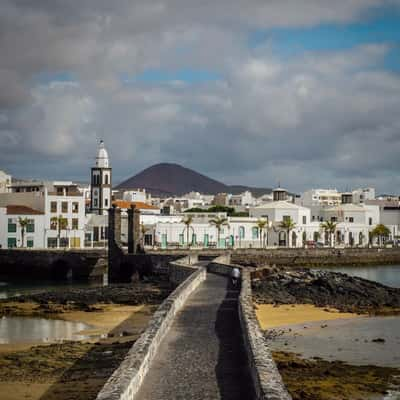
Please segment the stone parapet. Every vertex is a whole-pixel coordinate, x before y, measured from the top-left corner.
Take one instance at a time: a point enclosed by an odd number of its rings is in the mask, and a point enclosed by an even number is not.
[[[159,307],[153,316],[146,330],[134,344],[119,367],[112,375],[98,395],[96,400],[134,400],[153,359],[158,350],[160,344],[173,322],[175,315],[184,305],[187,299],[190,295],[206,278],[206,267],[195,267],[177,262],[175,262],[173,267],[176,271],[180,268],[187,274],[191,269],[191,273]]]
[[[250,272],[242,268],[242,283],[239,301],[239,315],[245,349],[248,357],[249,366],[257,399],[262,400],[291,400],[291,397],[286,388],[283,382],[280,374],[273,359],[269,348],[256,316],[252,300],[251,277]]]

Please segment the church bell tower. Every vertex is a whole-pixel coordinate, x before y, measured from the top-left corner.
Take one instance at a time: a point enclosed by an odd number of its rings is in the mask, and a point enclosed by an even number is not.
[[[100,215],[107,214],[108,209],[111,207],[112,193],[111,194],[112,186],[112,170],[110,166],[108,153],[105,147],[102,139],[99,144],[98,150],[96,158],[95,166],[91,168],[91,210],[92,212]]]

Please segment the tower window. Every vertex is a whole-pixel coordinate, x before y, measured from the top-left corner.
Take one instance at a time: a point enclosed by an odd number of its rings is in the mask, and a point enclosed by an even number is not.
[[[108,174],[106,174],[105,177],[105,184],[108,185],[109,181],[108,183],[109,178],[108,180]]]

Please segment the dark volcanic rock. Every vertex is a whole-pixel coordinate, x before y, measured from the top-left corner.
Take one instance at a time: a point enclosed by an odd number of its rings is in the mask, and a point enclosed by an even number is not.
[[[295,303],[312,304],[321,307],[334,307],[342,311],[353,312],[374,312],[389,308],[400,308],[400,289],[388,287],[381,284],[356,277],[352,277],[345,274],[326,271],[312,271],[307,269],[297,270],[280,269],[282,270],[271,270],[261,279],[253,279],[253,296],[256,303],[291,304]]]

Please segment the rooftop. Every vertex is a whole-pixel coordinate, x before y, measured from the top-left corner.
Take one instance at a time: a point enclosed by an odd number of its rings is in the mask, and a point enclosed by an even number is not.
[[[7,215],[44,215],[44,213],[26,206],[20,205],[9,205],[5,208],[7,208]]]
[[[139,209],[155,210],[159,210],[159,208],[145,203],[143,202],[136,202],[121,200],[116,200],[112,202],[112,204],[119,208],[127,209],[134,205]]]

